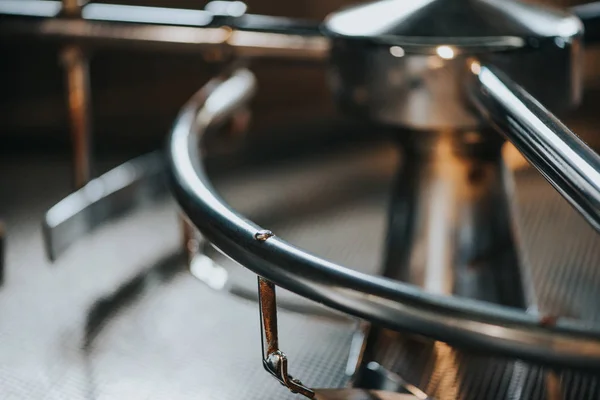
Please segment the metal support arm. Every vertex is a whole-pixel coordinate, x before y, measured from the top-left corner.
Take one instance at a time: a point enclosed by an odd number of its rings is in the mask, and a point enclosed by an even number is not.
[[[476,107],[542,174],[596,230],[600,232],[600,157],[534,98],[500,71],[473,61],[471,65],[472,78],[470,84],[469,93]]]

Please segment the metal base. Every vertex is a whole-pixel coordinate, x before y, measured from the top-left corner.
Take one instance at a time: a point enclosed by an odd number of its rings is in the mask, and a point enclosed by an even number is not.
[[[7,281],[0,294],[0,337],[0,397],[39,398],[54,396],[77,400],[103,398],[152,399],[201,397],[208,399],[298,399],[263,370],[260,361],[260,338],[256,304],[207,288],[184,270],[184,256],[179,257],[181,229],[176,208],[169,202],[157,204],[102,227],[72,248],[54,266],[45,261],[39,222],[48,207],[71,191],[67,179],[70,162],[28,159],[13,161],[1,160],[0,180],[13,191],[0,199],[11,239],[7,249]],[[372,265],[375,272],[381,257],[389,195],[397,164],[391,147],[360,147],[350,151],[323,155],[331,160],[331,178],[311,187],[307,182],[319,182],[319,168],[310,168],[317,161],[289,162],[287,169],[273,169],[263,164],[214,179],[219,192],[236,207],[262,221],[280,221],[276,231],[289,240],[317,254],[351,266]],[[542,312],[600,322],[600,305],[594,299],[600,287],[600,275],[594,271],[600,260],[600,245],[597,235],[535,171],[525,170],[516,174],[516,199],[521,213],[520,232],[531,263],[538,304]],[[440,400],[457,393],[443,390],[458,387],[458,399],[507,399],[510,385],[522,388],[520,399],[549,399],[536,371],[521,364],[515,369],[502,369],[503,362],[452,351],[447,373],[431,374],[430,358],[413,347],[389,346],[387,352],[403,368],[395,370],[401,377]],[[281,344],[291,361],[291,373],[312,387],[339,388],[346,386],[345,370],[354,326],[279,310],[279,333]],[[562,375],[564,399],[597,399],[597,378],[569,372]],[[369,163],[374,160],[387,160],[361,179],[370,194],[362,198],[355,198],[347,165]],[[292,206],[293,185],[289,172],[295,170],[309,207]],[[342,183],[346,195],[334,201],[320,195],[332,180]],[[273,197],[274,188],[290,187],[281,198]],[[379,237],[361,235],[360,226]],[[256,278],[251,283],[256,294]],[[279,302],[285,296],[278,290]]]

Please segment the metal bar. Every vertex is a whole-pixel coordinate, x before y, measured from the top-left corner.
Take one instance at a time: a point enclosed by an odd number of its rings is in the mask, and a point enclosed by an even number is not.
[[[301,394],[308,398],[314,398],[315,392],[311,389],[307,387],[300,381],[289,375],[288,370],[288,360],[286,355],[279,350],[278,333],[276,291],[275,285],[271,282],[259,276],[258,279],[259,303],[263,357],[263,367],[292,392]],[[268,240],[272,235],[269,230],[256,236],[257,240],[264,241]]]
[[[146,155],[125,163],[91,181],[56,204],[45,214],[43,222],[43,230],[47,256],[53,261],[84,235],[90,233],[107,221],[142,204],[147,203],[167,192],[167,188],[164,179],[164,164],[162,154],[159,152]]]
[[[213,2],[207,4],[207,10],[203,10],[133,5],[94,3],[81,8],[82,1],[68,0],[64,8],[69,15],[81,16],[84,20],[152,24],[161,24],[177,26],[214,27],[225,25],[238,30],[277,33],[311,35],[320,36],[320,22],[316,21],[282,17],[240,13],[236,16],[215,14],[209,8]],[[27,17],[57,17],[61,9],[61,1],[39,0],[0,0],[0,15],[9,15]]]
[[[68,45],[61,51],[61,57],[66,76],[68,110],[73,150],[73,163],[74,185],[76,189],[83,187],[92,177],[91,142],[92,131],[91,126],[91,93],[89,78],[89,66],[87,57],[79,45]]]
[[[265,362],[274,354],[279,351],[278,335],[277,312],[276,293],[275,284],[258,276],[259,305],[261,321],[262,341],[263,359]]]
[[[349,269],[306,252],[275,236],[263,240],[266,231],[229,207],[213,189],[203,167],[203,160],[198,144],[205,132],[241,106],[252,92],[253,78],[249,71],[239,70],[206,99],[201,91],[184,106],[175,122],[168,143],[167,155],[172,191],[182,209],[207,240],[235,261],[275,284],[335,309],[395,330],[419,334],[463,348],[518,358],[545,364],[597,370],[600,366],[600,326],[566,318],[549,318],[543,315],[533,315],[515,309],[472,300],[431,294],[402,282]]]
[[[214,50],[216,46],[237,56],[248,57],[279,57],[295,59],[324,60],[328,53],[329,41],[320,35],[317,27],[305,22],[254,15],[245,15],[235,20],[227,19],[216,25],[210,13],[200,10],[162,9],[151,7],[91,4],[83,8],[81,19],[59,17],[54,7],[43,6],[41,11],[31,6],[32,0],[23,0],[24,4],[20,7],[11,2],[0,0],[0,17],[4,16],[0,29],[0,35],[10,38],[27,38],[74,42],[87,46],[131,46],[148,49],[198,52],[208,48]]]
[[[91,178],[91,125],[90,119],[91,111],[91,101],[88,59],[82,48],[76,44],[68,43],[61,52],[61,60],[66,75],[67,97],[68,110],[73,150],[73,175],[74,187],[78,189],[84,186]],[[61,14],[66,18],[73,19],[80,19],[83,1],[77,0],[62,0]]]
[[[96,47],[133,47],[142,49],[199,52],[220,47],[225,51],[231,51],[233,55],[244,57],[277,57],[323,61],[328,54],[329,44],[327,39],[320,37],[307,37],[295,35],[241,31],[233,31],[228,28],[202,28],[179,26],[153,25],[99,22],[80,20],[71,20],[58,18],[39,20],[7,20],[0,24],[0,34],[12,38],[18,37],[62,41],[74,41],[82,45]]]
[[[504,73],[473,61],[471,65],[472,76],[469,93],[477,108],[542,174],[596,230],[600,232],[600,156],[597,154],[522,88],[509,79]]]
[[[207,128],[216,126],[234,116],[236,112],[244,108],[254,93],[256,86],[256,78],[248,70],[240,69],[231,74],[227,79],[214,79],[207,83],[186,105],[186,121],[203,131]],[[292,392],[301,394],[310,398],[314,398],[314,392],[299,381],[288,374],[288,360],[285,354],[279,350],[277,327],[277,315],[275,285],[264,278],[258,278],[260,312],[263,355],[263,367]],[[264,244],[274,236],[269,230],[256,231],[252,238],[255,242]],[[194,161],[184,167],[193,173],[194,169]],[[198,148],[196,143],[193,148]]]

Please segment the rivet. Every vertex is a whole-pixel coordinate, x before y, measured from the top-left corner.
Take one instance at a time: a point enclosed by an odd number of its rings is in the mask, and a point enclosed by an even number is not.
[[[261,230],[257,232],[256,232],[254,236],[256,240],[262,241],[266,241],[266,240],[275,235],[269,230]]]

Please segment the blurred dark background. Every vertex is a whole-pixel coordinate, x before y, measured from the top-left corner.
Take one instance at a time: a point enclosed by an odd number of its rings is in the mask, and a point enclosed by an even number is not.
[[[98,50],[93,53],[90,65],[93,111],[94,144],[96,153],[123,151],[139,153],[162,145],[164,138],[178,110],[188,98],[212,76],[218,66],[204,61],[201,55],[127,50]],[[0,138],[2,151],[68,151],[69,141],[63,71],[59,68],[58,47],[54,45],[0,41]],[[260,82],[259,92],[253,103],[253,128],[258,129],[294,119],[298,121],[330,115],[333,109],[327,91],[323,66],[312,62],[303,64],[266,60],[253,62],[252,67]],[[330,12],[351,1],[345,0],[309,0],[299,1],[251,0],[247,2],[250,13],[296,17],[320,20]],[[202,9],[208,1],[176,0],[113,1],[100,2]]]
[[[215,71],[218,66],[205,62],[201,55],[127,50],[98,50],[92,53],[91,65],[94,147],[95,154],[122,152],[130,154],[138,154],[162,145],[166,134],[179,108]],[[45,154],[69,152],[69,139],[64,88],[64,75],[59,65],[58,46],[49,43],[9,42],[0,40],[0,153],[41,152]],[[334,106],[328,94],[325,72],[322,65],[311,63],[302,64],[270,60],[254,61],[252,67],[259,80],[259,92],[253,103],[253,131],[259,131],[266,127],[283,130],[293,120],[294,124],[315,121],[326,118],[334,113]],[[254,14],[264,14],[320,20],[329,13],[345,5],[357,2],[350,0],[312,0],[292,1],[270,0],[247,0],[248,11]],[[584,119],[593,117],[593,100],[600,76],[597,66],[599,57],[591,53],[587,58],[587,84],[586,101],[576,118],[578,124]],[[186,0],[98,1],[100,2],[202,9],[208,1]],[[542,2],[565,6],[583,3],[579,0],[540,0]],[[579,128],[584,137],[588,128]]]

